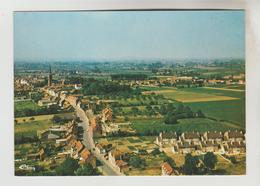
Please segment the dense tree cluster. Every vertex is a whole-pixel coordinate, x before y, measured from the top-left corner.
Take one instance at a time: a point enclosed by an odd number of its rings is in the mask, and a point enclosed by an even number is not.
[[[163,115],[165,115],[164,122],[167,124],[176,124],[179,118],[180,119],[189,118],[193,118],[197,117],[201,118],[205,117],[205,116],[201,110],[199,110],[196,112],[192,111],[190,107],[188,106],[184,106],[183,104],[179,104],[177,108],[175,108],[173,104],[169,104],[167,105],[162,105],[160,109],[160,113]]]
[[[129,165],[130,165],[136,168],[144,168],[146,166],[146,162],[145,159],[138,157],[140,156],[135,155],[133,156],[131,156],[129,160]]]
[[[211,174],[213,170],[214,170],[217,163],[217,158],[215,154],[211,152],[207,152],[203,157],[195,156],[188,154],[185,157],[185,162],[182,168],[183,173],[187,175],[200,175]]]
[[[80,167],[78,161],[69,157],[64,161],[55,169],[56,175],[63,176],[72,176],[76,175],[78,176],[91,175],[99,175],[99,174],[96,168],[94,168],[91,164],[87,163]]]
[[[123,95],[136,94],[140,94],[140,91],[133,89],[128,85],[122,85],[115,82],[99,80],[95,80],[95,81],[90,82],[83,85],[82,92],[85,95]]]

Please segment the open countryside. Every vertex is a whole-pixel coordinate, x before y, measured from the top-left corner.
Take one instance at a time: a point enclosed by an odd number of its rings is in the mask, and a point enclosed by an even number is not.
[[[184,11],[106,11],[58,12],[15,12],[14,17],[15,50],[14,55],[14,166],[15,176],[170,176],[211,175],[246,175],[246,126],[245,113],[246,87],[244,43],[244,11]],[[204,20],[203,24],[199,24],[200,20]]]

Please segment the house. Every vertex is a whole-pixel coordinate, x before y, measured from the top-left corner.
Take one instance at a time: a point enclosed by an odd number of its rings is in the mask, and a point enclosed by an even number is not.
[[[96,161],[94,157],[92,155],[90,151],[85,148],[84,148],[79,155],[79,163],[82,165],[86,163],[90,163],[95,167],[96,165]]]
[[[72,135],[68,135],[67,137],[60,139],[56,139],[56,144],[63,145],[67,145],[70,141],[72,139]]]
[[[103,136],[105,136],[112,133],[117,133],[119,131],[119,127],[116,123],[112,123],[108,124],[107,123],[103,123],[101,126],[101,132]]]
[[[78,159],[79,157],[79,155],[84,148],[85,148],[83,144],[82,145],[81,141],[79,141],[72,139],[74,140],[71,140],[68,146],[71,148],[71,157],[75,159]]]
[[[108,154],[108,159],[111,164],[115,167],[117,166],[116,163],[117,160],[122,160],[122,158],[124,154],[124,152],[120,151],[115,149],[115,150],[110,151]]]
[[[74,88],[77,90],[78,90],[82,89],[82,85],[80,84],[75,84]]]
[[[224,136],[225,140],[234,142],[235,141],[244,141],[245,137],[245,136],[242,131],[234,130],[236,131],[228,131],[224,133]]]
[[[54,101],[52,101],[47,99],[43,99],[38,101],[38,105],[42,107],[45,106],[49,107],[49,106],[58,104]]]
[[[171,167],[169,163],[165,162],[164,162],[161,167],[162,175],[163,176],[169,176],[174,175],[174,171],[172,167]]]
[[[112,121],[112,118],[113,112],[111,108],[105,108],[104,110],[103,108],[102,115],[102,122],[111,121]]]
[[[172,132],[173,131],[169,132],[160,132],[159,137],[156,138],[156,144],[160,145],[160,146],[164,144],[175,144],[177,143],[178,137],[176,133],[177,132]]]
[[[128,165],[125,161],[121,160],[116,160],[116,169],[120,172],[128,171],[129,170],[129,166]]]
[[[90,121],[90,126],[91,126],[93,130],[95,130],[101,127],[100,126],[99,123],[100,125],[100,118],[96,116],[95,116],[91,118]]]
[[[78,102],[78,98],[76,96],[72,96],[70,95],[66,97],[66,101],[70,103],[69,104],[73,106],[74,107],[76,107]]]
[[[176,150],[180,153],[184,154],[189,153],[196,151],[196,149],[197,149],[195,144],[192,142],[186,141],[182,142],[183,141],[179,142],[178,142],[176,146]]]
[[[84,149],[84,145],[80,142],[82,141],[77,141],[75,146],[77,153],[79,153]]]
[[[223,140],[223,136],[224,137],[222,132],[216,132],[218,131],[211,132],[207,131],[209,132],[205,132],[203,135],[203,138],[207,141],[214,141],[219,143]]]
[[[218,152],[221,148],[220,144],[216,143],[218,142],[212,141],[205,141],[201,142],[202,151],[205,152]]]
[[[189,143],[193,142],[195,144],[199,144],[201,139],[200,136],[199,132],[197,132],[191,131],[193,132],[188,132],[182,133],[181,138],[182,141],[189,142]]]
[[[106,154],[106,149],[105,149],[103,145],[102,147],[102,145],[98,143],[97,145],[96,143],[96,148],[95,148],[97,153],[102,155]]]
[[[242,154],[246,152],[246,143],[243,141],[230,141],[232,142],[228,142],[226,147],[228,155],[229,154]]]

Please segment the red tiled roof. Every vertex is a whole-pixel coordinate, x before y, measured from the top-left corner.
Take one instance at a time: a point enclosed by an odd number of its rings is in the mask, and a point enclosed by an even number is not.
[[[77,141],[76,145],[76,149],[78,153],[79,152],[84,148],[83,144],[79,141]]]
[[[81,158],[84,158],[82,159],[87,160],[90,156],[91,154],[89,150],[85,149],[80,153]]]
[[[116,164],[118,167],[122,167],[127,165],[127,163],[122,160],[118,160],[117,159]]]
[[[169,175],[173,174],[173,168],[166,162],[165,161],[162,165],[162,167],[167,174]]]

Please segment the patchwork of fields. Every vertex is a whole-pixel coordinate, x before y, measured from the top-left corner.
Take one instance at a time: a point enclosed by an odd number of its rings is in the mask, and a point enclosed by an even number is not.
[[[186,105],[191,106],[192,110],[196,110],[201,109],[206,116],[217,120],[218,123],[221,122],[231,123],[239,128],[245,129],[245,90],[239,87],[241,89],[231,89],[223,87],[219,88],[208,87],[196,88],[188,88],[178,89],[170,87],[165,87],[160,91],[158,86],[157,88],[151,88],[143,92],[145,94],[149,94],[154,93],[163,95],[165,98],[184,103]],[[210,131],[211,127],[210,126],[210,121],[208,125]]]

